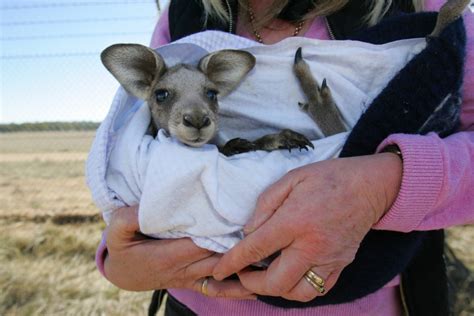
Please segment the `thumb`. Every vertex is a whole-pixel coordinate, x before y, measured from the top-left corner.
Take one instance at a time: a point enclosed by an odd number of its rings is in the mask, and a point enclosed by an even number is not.
[[[138,212],[138,206],[133,206],[129,207],[125,207],[118,209],[113,212],[108,230],[109,237],[115,236],[121,239],[131,239],[135,238],[138,231],[139,231]]]
[[[289,173],[273,184],[260,195],[257,201],[255,210],[252,216],[244,227],[244,234],[250,234],[266,222],[277,210],[285,201],[297,183],[296,176],[291,173]]]

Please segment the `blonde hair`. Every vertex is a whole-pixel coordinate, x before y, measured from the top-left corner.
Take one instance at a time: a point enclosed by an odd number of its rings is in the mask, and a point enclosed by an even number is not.
[[[385,1],[371,0],[371,9],[366,16],[365,19],[369,26],[372,26],[378,23],[387,12],[392,4],[392,0],[383,0]],[[424,0],[412,0],[413,5],[415,9],[415,12],[420,12],[423,8]]]
[[[304,20],[313,18],[317,16],[326,16],[336,12],[344,7],[350,0],[320,0],[318,1],[314,1],[314,9],[303,17]],[[366,0],[371,2],[370,10],[366,15],[365,20],[370,26],[374,25],[380,21],[382,17],[386,14],[392,3],[392,0]],[[222,4],[222,0],[202,0],[203,5],[207,16],[211,16],[227,22],[230,20],[229,13],[229,8]],[[289,0],[274,0],[273,3],[269,8],[257,22],[257,27],[261,27],[280,14],[280,13],[285,7],[288,4]],[[424,0],[412,0],[414,7],[417,12],[422,10]],[[246,0],[239,0],[239,5],[245,8],[248,1]]]

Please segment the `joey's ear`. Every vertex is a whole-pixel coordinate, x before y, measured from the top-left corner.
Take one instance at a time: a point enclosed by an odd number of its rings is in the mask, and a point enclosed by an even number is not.
[[[208,76],[210,80],[214,82],[218,87],[219,91],[222,95],[226,95],[233,91],[237,86],[254,66],[256,61],[254,56],[248,52],[237,50],[222,50],[210,54],[202,58],[199,63],[199,69]]]
[[[145,46],[137,44],[115,44],[105,49],[101,54],[101,60],[104,65],[127,91],[138,98],[147,99],[151,92],[151,86],[154,80],[163,74],[166,69],[166,66],[161,56],[151,49]]]

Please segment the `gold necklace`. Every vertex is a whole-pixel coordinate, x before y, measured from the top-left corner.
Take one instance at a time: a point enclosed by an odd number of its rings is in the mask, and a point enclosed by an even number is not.
[[[246,5],[250,24],[251,24],[253,34],[258,42],[264,44],[263,39],[261,35],[255,26],[255,15],[251,6],[250,5],[249,1],[247,1]],[[300,32],[305,22],[303,19],[302,21],[298,22],[293,33],[293,36],[297,36]]]

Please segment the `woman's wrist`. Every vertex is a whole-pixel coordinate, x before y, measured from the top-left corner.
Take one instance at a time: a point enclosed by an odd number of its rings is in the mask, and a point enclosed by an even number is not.
[[[394,144],[391,144],[383,148],[380,152],[380,153],[384,153],[387,152],[392,153],[398,156],[401,160],[403,163],[403,156],[401,150],[398,145]]]
[[[399,154],[395,151],[388,151],[386,152],[382,152],[377,155],[380,160],[379,182],[381,191],[377,192],[382,196],[382,207],[377,208],[378,213],[377,216],[377,221],[387,213],[396,200],[401,187],[403,168],[403,162],[401,158],[401,154]]]
[[[373,227],[375,229],[408,232],[416,229],[424,217],[433,207],[438,199],[443,182],[443,159],[441,141],[436,134],[432,133],[426,135],[395,134],[390,136],[381,143],[378,149],[378,153],[391,144],[395,144],[400,148],[403,158],[403,175],[401,185],[395,201],[385,214]]]

